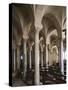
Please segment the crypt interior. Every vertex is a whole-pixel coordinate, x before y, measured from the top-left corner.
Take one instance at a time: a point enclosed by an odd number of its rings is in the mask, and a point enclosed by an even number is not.
[[[54,6],[44,5],[22,4],[12,4],[12,85],[15,86],[23,86],[40,85],[55,84],[59,84],[66,83],[66,57],[65,59],[66,51],[66,7],[64,6]]]

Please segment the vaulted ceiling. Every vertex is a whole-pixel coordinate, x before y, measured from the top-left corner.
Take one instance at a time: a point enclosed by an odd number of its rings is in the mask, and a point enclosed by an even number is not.
[[[58,34],[59,34],[59,36],[61,35],[62,25],[63,18],[65,18],[65,13],[64,15],[66,8],[62,6],[61,7],[59,6],[54,6],[40,5],[26,4],[13,4],[12,7],[12,21],[13,31],[12,29],[13,33],[13,40],[19,39],[15,37],[18,37],[19,37],[21,40],[25,31],[25,33],[28,32],[29,39],[28,41],[30,42],[34,41],[35,37],[35,32],[36,26],[39,27],[43,26],[42,27],[40,33],[40,37],[43,36],[45,38],[46,37],[45,32],[47,28],[47,32],[48,34],[55,29],[56,29]],[[55,36],[51,36],[51,41],[56,38]],[[29,26],[30,24],[30,30],[28,31],[28,27],[26,26]],[[15,32],[17,32],[17,36],[15,34]],[[27,35],[26,33],[25,35]]]

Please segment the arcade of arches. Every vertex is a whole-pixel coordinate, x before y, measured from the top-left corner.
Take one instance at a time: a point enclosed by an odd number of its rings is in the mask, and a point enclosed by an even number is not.
[[[12,83],[14,86],[19,85],[39,85],[50,84],[54,84],[65,83],[66,81],[66,61],[65,57],[66,47],[66,7],[62,6],[51,6],[39,5],[17,4],[13,4],[12,7],[12,78],[13,82]]]

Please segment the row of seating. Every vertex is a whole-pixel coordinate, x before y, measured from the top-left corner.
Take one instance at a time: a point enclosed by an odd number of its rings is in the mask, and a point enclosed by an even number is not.
[[[64,67],[65,68],[64,71],[65,74],[63,76],[60,71],[59,64],[54,64],[56,65],[48,66],[48,68],[45,67],[45,65],[42,69],[40,66],[40,84],[44,85],[47,84],[53,84],[66,83],[66,63]],[[25,85],[35,85],[34,80],[34,75],[35,71],[34,70],[34,65],[33,68],[30,70],[28,67],[27,71],[25,80],[23,76],[23,71],[21,71],[17,72],[17,74],[16,78],[18,78],[22,80],[23,83],[24,81]]]
[[[44,85],[45,84],[53,84],[66,83],[66,79],[65,76],[67,75],[64,76],[61,74],[59,66],[57,65],[53,66],[55,65],[53,65],[47,68],[49,69],[46,69],[46,67],[41,68],[40,66],[40,83]],[[30,85],[34,85],[34,69],[30,70],[28,70],[27,73],[26,81],[29,82],[26,84]]]

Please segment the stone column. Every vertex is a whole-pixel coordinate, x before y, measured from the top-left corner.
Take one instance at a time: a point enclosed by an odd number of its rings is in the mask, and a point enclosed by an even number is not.
[[[32,68],[31,61],[31,57],[32,47],[28,48],[30,49],[29,52],[29,68],[31,69]]]
[[[48,44],[46,42],[46,67],[48,70]]]
[[[12,76],[15,77],[16,75],[16,46],[15,41],[12,40]]]
[[[61,72],[63,76],[64,74],[64,61],[63,58],[64,60],[63,55],[64,57],[63,48],[63,40],[61,40]]]
[[[20,71],[20,44],[18,44],[17,49],[17,69],[19,73]]]
[[[41,57],[41,67],[43,70],[43,53],[44,45],[41,45],[41,55],[40,53]]]
[[[24,79],[26,77],[27,67],[27,40],[25,38],[23,43],[24,55]]]
[[[46,46],[45,47],[46,57],[45,61],[46,59],[46,68],[48,71],[48,50],[49,38],[47,33],[48,29],[46,25],[45,26],[45,35],[46,39],[45,42]]]
[[[16,52],[15,51],[16,49],[14,48],[13,50],[14,54],[14,58],[13,56],[14,60],[13,58],[14,62],[14,73],[16,70]]]
[[[43,52],[41,52],[41,68],[43,68]]]
[[[39,65],[40,61],[39,54],[39,31],[41,30],[36,30],[35,35],[35,84],[38,85],[40,84],[40,70],[38,69],[40,69]]]
[[[25,25],[23,32],[23,49],[24,61],[24,69],[23,73],[24,81],[26,79],[27,67],[27,41],[29,37],[28,35],[30,30],[31,23],[27,25]]]
[[[62,68],[61,61],[61,56],[62,58],[61,51],[62,51],[61,48],[61,39],[62,38],[58,37],[58,56],[59,66],[60,70],[59,68],[60,72],[62,72],[61,69]]]

